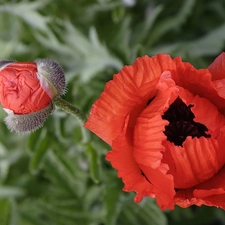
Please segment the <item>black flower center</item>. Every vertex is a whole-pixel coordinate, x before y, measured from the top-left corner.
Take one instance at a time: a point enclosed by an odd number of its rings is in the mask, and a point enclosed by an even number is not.
[[[210,138],[212,136],[209,134],[205,134],[208,130],[208,128],[203,124],[196,122],[192,119],[196,118],[190,108],[194,106],[192,105],[188,105],[188,106],[178,97],[170,106],[168,110],[162,115],[162,119],[167,120],[169,121],[169,125],[165,126],[165,130],[164,133],[167,137],[167,140],[173,143],[177,146],[182,146],[183,143],[187,137],[187,136],[191,136],[192,138],[196,137],[199,138],[203,136],[206,138]]]

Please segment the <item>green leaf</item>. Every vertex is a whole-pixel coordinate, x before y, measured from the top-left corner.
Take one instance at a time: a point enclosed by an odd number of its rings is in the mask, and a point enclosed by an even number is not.
[[[11,213],[9,225],[18,225],[19,217],[18,206],[15,200],[14,199],[10,199]],[[27,224],[22,224],[25,225]]]
[[[46,135],[46,131],[42,130],[44,129],[40,129],[36,131],[31,133],[29,136],[28,142],[28,146],[29,150],[33,153],[35,150],[36,152],[37,147],[39,144],[42,138]],[[42,133],[45,132],[44,134]]]
[[[193,41],[194,40],[188,41],[180,41],[174,44],[164,45],[158,46],[151,49],[151,54],[157,54],[161,52],[163,52],[174,55],[180,55],[183,59],[188,58],[186,59],[192,58],[190,59],[197,58],[203,56],[212,56],[216,54],[219,54],[224,45],[225,37],[225,24],[223,24],[223,25],[217,28],[216,28],[205,35]]]
[[[108,173],[104,180],[105,186],[105,188],[103,198],[104,196],[103,201],[106,209],[105,224],[110,225],[116,225],[117,223],[118,216],[122,209],[121,200],[122,187],[120,181],[114,179],[115,173]]]
[[[25,191],[23,189],[15,187],[10,186],[6,186],[6,185],[4,186],[0,186],[0,198],[7,198],[14,197],[12,198],[20,197],[25,195]]]
[[[10,204],[8,199],[0,199],[0,224],[3,225],[7,225],[9,224],[10,210]]]
[[[49,139],[47,135],[42,139],[40,140],[37,146],[36,146],[32,156],[29,164],[29,168],[32,174],[36,174],[40,169],[41,165],[47,151],[48,151],[49,147]]]
[[[124,7],[120,6],[116,7],[115,7],[112,12],[112,18],[115,23],[117,23],[123,19],[124,17],[125,11]]]
[[[157,24],[153,30],[152,29],[151,35],[146,44],[145,47],[149,48],[151,46],[158,40],[167,33],[169,32],[173,32],[173,30],[178,29],[187,19],[189,15],[190,15],[196,1],[197,0],[185,0],[182,6],[177,15],[174,15],[169,18],[165,18],[162,22]]]
[[[32,27],[35,29],[38,29],[44,32],[45,32],[48,30],[47,23],[48,22],[47,17],[42,16],[37,10],[44,7],[48,2],[49,1],[45,1],[41,0],[42,1],[30,2],[25,2],[6,4],[0,6],[0,12],[7,12],[11,14],[15,15],[21,18],[22,19]]]
[[[20,160],[20,158],[22,154],[20,150],[17,151],[12,153],[13,152],[8,152],[6,148],[0,143],[0,183],[7,179],[8,174],[10,170],[10,167],[15,163]],[[5,151],[2,150],[5,149]]]
[[[132,40],[133,44],[139,44],[143,42],[146,42],[146,38],[148,41],[149,37],[148,35],[151,33],[151,30],[153,26],[156,21],[158,16],[159,16],[163,9],[163,5],[159,5],[154,8],[153,9],[151,13],[147,14],[147,15],[145,19],[144,23],[137,27],[137,29],[134,33],[134,39]]]
[[[85,185],[86,177],[87,177],[83,170],[77,164],[76,159],[72,157],[64,156],[61,154],[56,154],[52,151],[48,151],[47,157],[45,162],[45,166],[44,166],[50,179],[55,186],[67,191],[67,193],[70,193],[72,197],[82,196],[85,191]]]
[[[222,48],[224,47],[225,37],[225,24],[223,24],[223,25],[212,30],[207,34],[204,36],[194,41],[190,42],[188,46],[185,47],[188,49],[188,54],[193,57],[208,56],[212,56],[220,53]]]
[[[152,199],[147,198],[143,200],[142,201],[142,202],[137,204],[132,201],[133,202],[127,201],[123,203],[125,203],[123,207],[123,209],[119,217],[120,224],[123,224],[126,220],[127,222],[126,223],[130,225],[143,224],[160,225],[167,225],[167,219],[164,213],[159,208]]]
[[[12,199],[0,199],[0,224],[3,225],[18,225],[18,218],[19,218],[17,205],[14,199],[10,198]],[[27,224],[22,224],[25,225]]]
[[[86,82],[90,80],[95,74],[104,69],[108,67],[114,68],[118,70],[121,69],[122,65],[123,65],[119,59],[111,55],[106,46],[103,45],[98,38],[95,27],[91,27],[89,31],[89,38],[85,37],[79,30],[68,21],[59,21],[59,24],[64,27],[65,31],[62,37],[64,43],[68,43],[66,45],[61,43],[54,34],[49,31],[45,34],[49,36],[47,38],[37,33],[36,37],[37,37],[41,44],[45,45],[47,48],[52,50],[58,54],[63,55],[62,60],[63,63],[73,69],[74,74],[79,74],[81,82]],[[74,62],[72,66],[68,60],[74,57]],[[58,32],[62,32],[60,29]]]
[[[93,147],[91,143],[89,143],[85,145],[87,148],[86,153],[87,153],[89,157],[90,167],[90,172],[92,180],[96,183],[99,183],[101,172],[100,156],[99,155],[96,149],[94,148]]]

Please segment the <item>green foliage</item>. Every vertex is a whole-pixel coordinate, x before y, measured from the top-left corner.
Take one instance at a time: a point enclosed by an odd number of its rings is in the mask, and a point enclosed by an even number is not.
[[[172,0],[131,1],[109,0],[82,0],[78,1],[66,0],[0,0],[0,58],[7,59],[15,59],[19,61],[32,61],[37,58],[51,58],[57,60],[63,67],[66,75],[68,91],[64,98],[88,114],[92,104],[98,97],[103,90],[106,82],[111,79],[113,74],[118,72],[123,65],[132,63],[136,57],[146,54],[168,53],[174,56],[182,56],[184,60],[192,62],[196,67],[207,67],[217,55],[225,49],[225,1],[191,0],[180,1]],[[56,109],[41,129],[29,135],[19,136],[9,132],[2,121],[0,135],[0,225],[7,225],[110,225],[126,225],[149,224],[153,225],[180,224],[212,225],[219,221],[224,225],[225,215],[221,209],[203,207],[199,208],[195,207],[187,209],[176,208],[173,212],[163,212],[159,210],[155,202],[151,199],[144,199],[139,205],[133,202],[133,193],[122,193],[123,184],[115,172],[105,159],[105,153],[111,148],[97,137],[81,129],[79,121],[61,111]],[[3,122],[4,113],[1,109],[0,118]],[[129,6],[126,2],[135,3]]]

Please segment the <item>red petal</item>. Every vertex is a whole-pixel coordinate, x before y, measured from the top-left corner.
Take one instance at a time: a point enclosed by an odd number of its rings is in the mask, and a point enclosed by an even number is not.
[[[208,68],[208,69],[212,75],[212,79],[213,81],[223,79],[225,78],[225,52],[224,52],[220,54]]]
[[[169,71],[165,71],[161,76],[159,81],[156,87],[158,91],[155,98],[145,110],[141,113],[136,122],[134,133],[134,159],[138,162],[140,167],[145,175],[152,184],[154,188],[154,192],[157,202],[161,209],[165,209],[168,208],[173,209],[173,198],[175,193],[173,179],[172,175],[167,174],[168,169],[169,169],[167,165],[161,163],[162,157],[162,152],[164,151],[164,147],[161,142],[167,139],[163,132],[165,129],[165,125],[167,125],[168,121],[162,119],[161,117],[166,110],[168,109],[170,104],[177,98],[177,94],[179,90],[172,79]]]
[[[168,169],[166,165],[165,164],[161,164],[161,168],[156,169],[152,169],[152,168],[147,166],[139,165],[145,175],[151,183],[153,187],[153,192],[155,196],[157,204],[159,205],[160,209],[164,210],[167,209],[174,209],[174,202],[173,200],[175,193],[174,189],[173,176],[169,174],[165,174]]]
[[[224,180],[225,172],[225,167],[223,167],[215,176],[205,182],[194,187],[189,189],[184,190],[180,189],[177,193],[175,197],[175,203],[184,208],[188,207],[194,204],[198,205],[199,206],[203,204],[205,205],[212,206],[220,207],[224,209],[225,209],[225,178]]]
[[[213,151],[214,148],[216,152],[211,151],[212,155],[216,153],[216,155],[214,155],[215,162],[214,166],[208,166],[208,168],[216,167],[216,163],[217,164],[219,169],[224,165],[225,159],[225,152],[223,148],[224,148],[225,142],[225,132],[224,134],[225,126],[225,118],[218,110],[215,106],[210,103],[207,99],[201,98],[198,96],[193,96],[192,94],[181,88],[180,87],[179,97],[188,105],[193,104],[193,107],[191,109],[195,116],[194,121],[199,122],[205,125],[209,130],[208,134],[211,134],[212,139],[217,141],[213,144],[214,141],[212,142],[213,146],[211,147]],[[203,155],[202,158],[207,157],[212,160],[214,156],[210,156],[210,150],[208,154],[203,149],[202,152]],[[204,147],[205,149],[205,144]]]
[[[137,195],[135,198],[136,203],[137,202],[141,201],[143,196],[152,196],[152,190],[153,188],[151,184],[146,179],[142,174],[142,172],[138,165],[135,161],[133,157],[133,153],[132,140],[130,140],[130,138],[125,136],[126,130],[127,129],[125,126],[123,133],[116,138],[113,142],[112,144],[113,150],[107,153],[106,158],[109,162],[110,161],[113,167],[118,170],[118,177],[121,177],[125,185],[123,189],[123,190],[128,192],[131,191],[135,191]],[[128,119],[127,117],[126,122]]]
[[[160,115],[158,115],[152,118],[145,118],[146,113],[151,111],[149,110],[144,110],[145,114],[141,114],[141,117],[138,118],[137,123],[134,134],[134,157],[137,162],[144,165],[149,166],[153,168],[157,168],[160,166],[162,157],[162,152],[164,151],[164,147],[162,144],[162,140],[163,140],[167,139],[163,132],[168,122],[162,119]]]
[[[175,188],[189,188],[210,178],[224,165],[225,159],[225,153],[220,142],[218,138],[224,135],[221,132],[221,128],[225,126],[225,119],[223,115],[219,113],[217,108],[210,102],[206,99],[194,95],[188,91],[180,87],[179,90],[179,96],[185,104],[194,106],[191,109],[195,116],[195,121],[204,124],[208,128],[212,138],[195,138],[187,137],[183,144],[183,147],[177,146],[165,140],[164,145],[166,149],[163,158],[163,162],[168,164],[170,169],[168,173],[171,173],[174,177]]]
[[[89,129],[111,145],[113,140],[121,133],[124,126],[124,122],[127,115],[132,114],[130,117],[129,127],[132,129],[134,125],[134,121],[140,113],[146,106],[148,100],[155,96],[156,92],[156,85],[160,76],[164,70],[169,69],[173,70],[175,69],[173,61],[168,55],[161,54],[151,58],[147,56],[145,56],[136,60],[133,66],[125,66],[118,74],[114,76],[113,80],[107,83],[104,91],[99,98],[94,104],[85,127]]]
[[[177,69],[176,73],[172,73],[172,77],[177,85],[181,87],[182,87],[190,92],[194,95],[198,95],[207,99],[213,103],[217,108],[221,110],[225,108],[225,99],[219,96],[217,90],[217,89],[212,81],[212,76],[208,69],[202,69],[198,70],[194,68],[191,64],[182,62],[180,58],[175,58],[174,61],[177,65]]]
[[[167,139],[163,132],[165,129],[165,127],[168,123],[168,121],[161,118],[164,112],[168,109],[170,104],[177,98],[177,93],[179,89],[177,88],[175,84],[171,78],[171,75],[169,71],[165,71],[161,76],[159,81],[156,87],[158,92],[155,98],[147,108],[145,108],[138,118],[136,122],[134,133],[134,156],[136,161],[141,164],[155,168],[159,167],[161,162],[162,157],[162,153],[164,150],[164,146],[162,145],[162,141]]]
[[[208,69],[212,75],[212,79],[219,96],[223,98],[225,98],[225,63],[225,54],[224,52],[220,54],[208,68]],[[223,109],[223,113],[225,114],[225,109]]]
[[[192,105],[194,106],[190,110],[194,113],[195,117],[194,121],[199,122],[203,124],[209,129],[209,133],[214,137],[216,138],[221,128],[221,127],[225,126],[225,117],[218,110],[208,99],[202,98],[198,96],[199,95],[195,96],[193,94],[182,88],[180,88],[179,95],[180,98],[188,105]]]
[[[217,141],[211,138],[209,139],[203,137],[199,138],[195,138],[187,137],[183,144],[183,147],[177,146],[167,141],[163,143],[166,148],[163,159],[163,162],[168,163],[170,169],[168,173],[172,174],[174,178],[174,184],[175,188],[189,188],[194,186],[214,176],[219,170],[223,166],[220,164],[219,166],[218,155],[218,151],[219,147]]]
[[[200,205],[204,204],[210,206],[216,206],[225,209],[225,178],[224,180],[225,172],[225,166],[223,166],[213,177],[200,184],[188,189],[180,189],[177,193],[175,197],[175,203],[181,206],[182,207],[188,207],[191,205],[195,204],[200,206]],[[221,163],[224,162],[224,154],[225,154],[223,150],[225,145],[225,127],[221,128],[220,133],[217,139],[218,143],[218,147],[222,150],[217,152],[217,159],[219,164],[223,164]],[[211,156],[207,154],[209,159],[210,157]],[[202,169],[203,173],[204,169]]]
[[[217,90],[218,95],[223,98],[225,98],[225,87],[224,89],[225,85],[225,79],[220,79],[222,80],[216,80],[213,82],[216,90]]]

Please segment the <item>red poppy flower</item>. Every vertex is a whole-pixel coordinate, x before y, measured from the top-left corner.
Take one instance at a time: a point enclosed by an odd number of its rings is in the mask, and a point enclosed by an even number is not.
[[[225,209],[225,153],[224,149],[225,139],[225,53],[223,53],[206,69],[197,70],[190,64],[182,61],[180,57],[173,59],[168,55],[162,54],[152,57],[145,56],[137,59],[133,66],[125,66],[118,74],[114,75],[113,80],[107,83],[104,91],[94,104],[85,127],[89,129],[100,137],[112,147],[111,151],[107,153],[106,159],[110,161],[113,167],[118,170],[118,177],[121,177],[125,185],[123,191],[136,191],[135,203],[141,201],[144,196],[155,197],[157,202],[161,209],[173,209],[175,204],[185,208],[194,204],[198,206],[202,205],[215,206]]]
[[[2,60],[0,62],[0,102],[3,108],[8,114],[5,120],[7,125],[12,131],[19,132],[24,132],[34,130],[41,126],[49,113],[52,111],[52,99],[58,95],[63,93],[65,89],[65,78],[61,67],[54,61],[46,59],[41,59],[34,62],[17,62]]]

